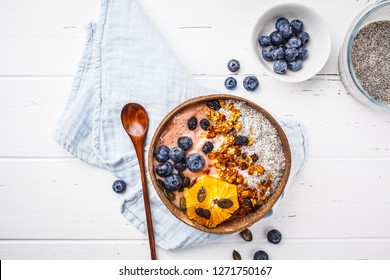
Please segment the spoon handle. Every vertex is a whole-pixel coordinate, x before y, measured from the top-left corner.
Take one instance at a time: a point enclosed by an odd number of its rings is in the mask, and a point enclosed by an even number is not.
[[[143,146],[144,141],[143,137],[140,137],[135,140],[139,143],[134,143],[135,149],[139,164],[141,176],[142,186],[144,201],[145,210],[147,226],[147,230],[148,234],[150,250],[151,258],[153,260],[157,260],[153,230],[151,212],[149,197],[146,178],[144,159],[144,144]]]

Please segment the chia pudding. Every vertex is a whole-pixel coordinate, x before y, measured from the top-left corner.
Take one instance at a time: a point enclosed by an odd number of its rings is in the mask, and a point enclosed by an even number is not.
[[[223,220],[211,223],[209,221],[215,207],[226,204],[233,205],[232,200],[237,201],[235,207],[224,219],[243,217],[249,213],[255,211],[265,204],[281,183],[286,169],[286,157],[282,141],[276,128],[266,116],[245,102],[233,99],[222,99],[199,103],[187,107],[179,112],[168,122],[156,143],[154,155],[154,168],[158,183],[170,201],[188,215],[192,219],[188,208],[191,198],[189,189],[198,188],[194,196],[205,205],[199,198],[203,192],[216,193],[212,188],[229,188],[234,187],[234,194],[230,193],[230,199],[219,197],[210,199],[210,211],[199,207],[195,204],[194,220],[208,227],[214,227]],[[163,146],[170,153],[165,160],[157,159],[156,151],[161,150]],[[180,158],[171,157],[171,153],[179,146],[183,147],[182,153],[178,153]],[[173,166],[166,169],[166,173],[158,172],[158,167],[166,164]],[[199,159],[195,163],[196,169],[190,159],[195,156]],[[179,161],[179,171],[175,168]],[[184,137],[187,143],[183,146]],[[201,186],[197,186],[197,182],[201,182]]]
[[[390,32],[390,20],[382,20],[367,24],[358,31],[352,47],[352,63],[356,76],[366,93],[376,100],[386,105],[390,105]]]

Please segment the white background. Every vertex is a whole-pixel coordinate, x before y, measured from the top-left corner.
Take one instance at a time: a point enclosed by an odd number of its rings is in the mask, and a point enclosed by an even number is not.
[[[320,73],[308,81],[296,84],[284,84],[266,76],[258,66],[251,48],[250,35],[259,14],[279,1],[235,0],[167,0],[163,1],[139,0],[177,56],[198,81],[221,92],[225,92],[223,82],[229,73],[225,65],[230,58],[240,59],[242,69],[237,78],[240,85],[246,74],[256,74],[261,82],[260,90],[255,93],[247,93],[241,86],[232,93],[254,101],[278,117],[299,120],[304,124],[308,137],[309,151],[307,164],[301,176],[291,187],[272,217],[261,221],[251,227],[254,237],[252,242],[245,242],[236,234],[209,245],[178,251],[166,251],[158,248],[158,259],[230,259],[233,249],[238,250],[244,259],[251,259],[255,251],[261,249],[267,251],[271,259],[390,259],[390,115],[376,112],[359,103],[347,93],[340,80],[337,67],[337,57],[345,32],[356,15],[373,1],[344,0],[340,1],[298,1],[322,13],[327,22],[332,36],[332,50],[327,64]],[[51,134],[65,104],[84,43],[86,23],[98,19],[100,0],[69,1],[51,0],[0,0],[0,240],[0,259],[149,259],[148,240],[121,216],[120,207],[125,195],[117,195],[110,188],[116,178],[107,171],[92,167],[71,156],[52,140]],[[265,240],[266,231],[277,227],[283,234],[283,242],[276,247]]]

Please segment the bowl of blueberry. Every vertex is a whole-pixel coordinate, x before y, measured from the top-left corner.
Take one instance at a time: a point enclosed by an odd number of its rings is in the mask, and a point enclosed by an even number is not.
[[[193,98],[179,105],[164,118],[156,130],[150,144],[148,159],[148,168],[152,183],[158,195],[169,211],[182,221],[202,231],[221,234],[242,231],[268,214],[285,189],[291,166],[291,154],[287,137],[275,119],[266,111],[258,105],[239,97],[225,94],[218,94]]]
[[[331,45],[330,35],[326,23],[320,14],[313,10],[305,6],[297,4],[283,4],[274,7],[263,13],[257,21],[254,28],[252,39],[253,48],[257,60],[264,71],[269,75],[279,80],[286,82],[299,82],[307,80],[314,76],[322,69],[329,57]]]

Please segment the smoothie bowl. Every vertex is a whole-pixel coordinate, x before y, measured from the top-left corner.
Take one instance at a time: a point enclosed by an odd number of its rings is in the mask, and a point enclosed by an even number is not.
[[[261,107],[247,100],[234,96],[221,94],[198,97],[184,102],[169,113],[163,120],[157,129],[152,139],[149,151],[148,162],[150,176],[157,193],[164,204],[178,219],[202,231],[221,234],[238,232],[248,227],[262,218],[270,211],[283,192],[289,176],[291,164],[291,154],[287,138],[282,129],[273,117]]]

